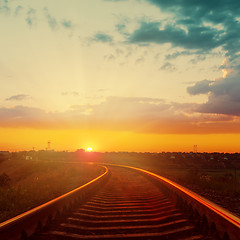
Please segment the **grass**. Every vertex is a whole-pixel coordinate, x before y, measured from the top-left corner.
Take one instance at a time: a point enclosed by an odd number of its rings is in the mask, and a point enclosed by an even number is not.
[[[197,188],[203,191],[207,191],[214,192],[223,196],[236,197],[240,197],[240,186],[239,182],[240,178],[240,170],[236,170],[236,180],[235,177],[235,173],[234,169],[201,169],[197,168],[193,169],[189,168],[154,168],[154,169],[150,167],[149,170],[159,174],[168,178],[184,186],[191,188]]]
[[[233,197],[240,197],[240,169],[236,169],[236,180],[235,177],[235,170],[228,168],[218,168],[214,167],[210,168],[203,168],[200,163],[189,160],[189,166],[187,167],[180,161],[176,161],[160,159],[147,158],[148,157],[141,158],[141,156],[131,156],[127,155],[122,157],[116,156],[111,156],[111,158],[107,159],[109,162],[137,167],[145,169],[170,179],[184,186],[193,190],[198,189],[202,192],[207,191],[219,194],[219,195]]]
[[[104,170],[99,167],[78,163],[51,162],[47,161],[37,161],[15,160],[6,160],[0,164],[0,175],[6,174],[11,180],[6,184],[0,186],[0,222],[4,221],[26,211],[46,202],[82,185],[97,176],[101,174]]]

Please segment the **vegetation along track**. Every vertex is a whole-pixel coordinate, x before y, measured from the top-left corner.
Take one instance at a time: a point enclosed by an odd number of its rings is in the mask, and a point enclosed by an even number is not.
[[[110,165],[109,167],[108,181],[103,182],[86,199],[73,207],[72,211],[68,211],[64,216],[60,215],[50,222],[44,228],[40,228],[30,239],[33,240],[80,239],[183,239],[187,240],[202,239],[240,239],[239,223],[239,219],[233,217],[226,212],[221,212],[221,209],[193,193],[169,181],[149,172],[139,169]]]

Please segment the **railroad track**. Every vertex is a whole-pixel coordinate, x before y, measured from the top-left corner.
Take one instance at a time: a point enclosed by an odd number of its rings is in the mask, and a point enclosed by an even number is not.
[[[229,213],[199,196],[168,180],[146,171],[139,169],[110,165],[104,174],[90,184],[86,188],[95,185],[91,190],[78,189],[78,195],[83,192],[85,193],[74,203],[71,201],[71,210],[63,211],[64,215],[56,210],[56,213],[51,213],[52,222],[49,219],[40,221],[44,214],[40,216],[31,218],[36,219],[37,225],[35,224],[32,231],[28,231],[27,227],[19,220],[18,226],[22,224],[22,227],[17,227],[21,233],[14,237],[11,234],[11,225],[8,229],[6,226],[11,223],[14,228],[14,221],[4,225],[5,229],[2,230],[5,238],[1,238],[1,224],[0,225],[0,239],[6,240],[11,239],[26,239],[31,234],[30,240],[41,240],[46,239],[53,240],[70,239],[68,240],[81,239],[167,239],[190,240],[204,239],[233,240],[240,239],[240,221]],[[53,209],[53,203],[51,203],[49,209]],[[74,196],[68,196],[70,200]]]

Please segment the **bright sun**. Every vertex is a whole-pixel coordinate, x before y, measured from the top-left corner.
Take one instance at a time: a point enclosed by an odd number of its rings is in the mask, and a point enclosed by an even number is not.
[[[87,151],[91,152],[93,150],[90,146],[89,148],[88,146]]]

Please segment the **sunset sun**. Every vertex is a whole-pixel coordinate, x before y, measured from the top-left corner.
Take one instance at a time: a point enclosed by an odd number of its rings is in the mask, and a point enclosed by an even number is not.
[[[91,152],[93,149],[90,147],[88,147],[87,150],[89,152]]]

